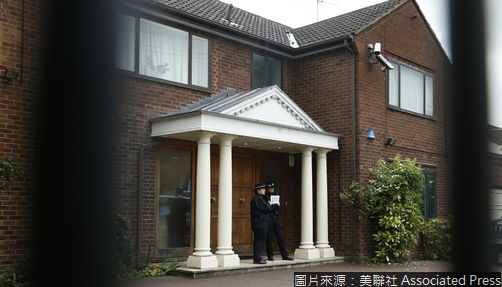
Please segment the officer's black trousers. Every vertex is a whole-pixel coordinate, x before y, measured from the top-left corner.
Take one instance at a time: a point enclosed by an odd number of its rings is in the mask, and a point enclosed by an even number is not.
[[[269,227],[268,229],[269,224],[264,224],[260,226],[259,226],[254,229],[253,228],[254,234],[254,253],[253,258],[254,262],[262,261],[261,260],[261,256],[264,250],[268,234]]]
[[[275,236],[276,238],[280,253],[281,253],[282,258],[288,257],[288,254],[286,250],[284,241],[282,233],[283,233],[282,228],[279,217],[275,216],[274,217],[273,222],[274,223],[270,224],[270,229],[268,233],[266,248],[267,248],[267,256],[269,257],[273,257],[273,237]]]

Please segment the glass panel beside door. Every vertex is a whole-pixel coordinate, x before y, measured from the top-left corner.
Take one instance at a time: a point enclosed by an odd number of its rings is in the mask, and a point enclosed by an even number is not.
[[[158,230],[157,235],[158,249],[177,248],[190,246],[191,215],[192,178],[191,159],[191,151],[187,150],[169,149],[161,149],[159,159],[160,162],[159,167],[159,199]]]

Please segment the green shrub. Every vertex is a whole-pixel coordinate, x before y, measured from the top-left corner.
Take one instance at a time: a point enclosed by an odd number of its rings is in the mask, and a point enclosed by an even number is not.
[[[0,186],[6,186],[9,190],[10,192],[10,186],[13,179],[17,179],[20,180],[24,178],[23,173],[18,169],[16,165],[13,161],[11,157],[6,157],[2,160],[0,160],[0,180],[1,184]]]
[[[376,244],[373,261],[380,263],[396,263],[408,260],[411,250],[417,245],[418,234],[423,222],[422,214],[420,209],[421,197],[424,186],[424,180],[421,168],[411,159],[402,160],[398,154],[389,164],[383,160],[379,160],[376,167],[370,170],[370,178],[366,189],[358,183],[352,183],[348,189],[340,194],[341,200],[346,204],[357,209],[360,214],[367,214],[375,225],[376,231],[372,236]]]
[[[376,232],[372,235],[376,243],[374,261],[381,263],[392,263],[408,261],[411,250],[417,245],[418,233],[423,223],[423,218],[420,208],[421,200],[421,196],[424,186],[424,180],[421,168],[412,159],[406,159],[402,160],[398,154],[392,161],[388,163],[383,160],[379,160],[376,167],[370,170],[370,179],[368,183],[366,206],[369,215],[376,225]]]
[[[15,272],[9,270],[7,271],[0,271],[0,286],[5,287],[20,287],[24,286],[22,284],[18,282]]]
[[[428,221],[422,228],[423,243],[424,251],[424,259],[435,260],[450,259],[452,250],[453,240],[453,231],[452,227],[451,220],[447,218],[433,218]]]
[[[120,278],[125,278],[138,277],[140,273],[135,270],[134,261],[134,253],[131,247],[131,242],[129,228],[126,219],[121,216],[117,214],[112,218],[112,258],[113,266],[115,277]]]
[[[155,263],[147,264],[141,271],[142,275],[146,277],[156,277],[165,276],[167,275],[179,266],[179,263],[178,258],[171,262],[168,262],[168,256],[164,257],[164,258],[162,263]]]
[[[360,214],[366,214],[366,209],[365,204],[366,206],[367,196],[366,189],[361,185],[357,182],[352,182],[348,189],[341,192],[340,195],[341,201],[352,208],[355,208],[358,212]],[[360,220],[361,216],[359,214],[358,219]]]
[[[119,215],[115,215],[112,222],[112,233],[113,239],[112,260],[114,267],[115,278],[120,279],[143,277],[155,277],[164,276],[171,272],[179,266],[179,259],[174,259],[173,261],[169,261],[168,257],[164,256],[162,263],[150,263],[150,255],[151,247],[149,248],[146,258],[144,268],[137,268],[134,263],[135,253],[132,249],[129,228],[126,219]]]

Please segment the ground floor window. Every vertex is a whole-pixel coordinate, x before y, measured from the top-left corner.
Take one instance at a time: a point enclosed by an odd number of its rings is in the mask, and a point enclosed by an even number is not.
[[[191,215],[192,180],[192,155],[190,150],[164,148],[159,151],[159,195],[158,230],[157,235],[158,249],[186,247],[190,247]]]
[[[435,171],[431,170],[424,170],[424,180],[423,205],[422,212],[423,210],[424,220],[426,221],[431,218],[435,218],[437,215],[437,211],[436,188],[436,175]]]

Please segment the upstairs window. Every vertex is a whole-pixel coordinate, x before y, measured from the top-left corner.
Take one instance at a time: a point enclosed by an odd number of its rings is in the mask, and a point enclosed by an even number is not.
[[[119,15],[120,23],[118,31],[117,44],[117,52],[116,67],[140,75],[185,85],[209,88],[209,39],[193,35],[187,31],[145,19],[139,17],[139,31],[136,33],[136,25],[137,19],[131,16],[123,15]]]
[[[391,61],[395,68],[393,70],[389,70],[389,76],[388,80],[389,88],[389,105],[400,109],[427,116],[433,116],[434,112],[434,108],[433,101],[434,81],[432,76],[416,68],[413,68],[405,64]]]
[[[139,74],[162,79],[179,83],[188,84],[189,39],[189,33],[185,31],[174,28],[144,19],[140,19],[139,66]]]
[[[268,86],[275,85],[282,88],[282,64],[281,60],[270,56],[260,55],[262,54],[253,53],[252,58],[252,89]]]
[[[116,45],[116,57],[115,61],[117,68],[133,72],[135,71],[135,31],[136,19],[133,17],[121,14],[118,17]]]

